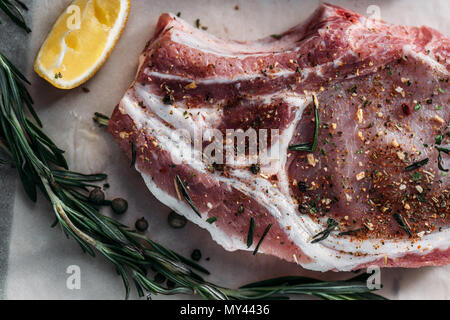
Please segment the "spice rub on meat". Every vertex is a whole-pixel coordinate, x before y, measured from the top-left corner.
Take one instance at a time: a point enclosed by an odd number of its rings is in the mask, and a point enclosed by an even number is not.
[[[152,193],[162,202],[211,233],[212,238],[228,250],[250,250],[273,255],[314,270],[352,270],[371,265],[386,267],[417,267],[450,263],[450,194],[447,170],[450,166],[449,153],[450,39],[432,28],[400,26],[366,18],[348,10],[324,4],[305,22],[280,35],[250,42],[224,41],[188,24],[174,15],[164,14],[160,17],[155,33],[140,58],[139,70],[135,81],[115,110],[108,128],[121,147],[132,159]],[[198,130],[216,129],[220,131],[250,128],[261,130],[279,129],[279,136],[272,135],[268,148],[280,150],[279,162],[267,164],[259,163],[258,158],[250,167],[234,163],[210,163],[202,157],[187,160],[186,155],[198,153],[194,141],[174,140],[171,133],[181,129],[192,135]],[[254,240],[249,244],[249,229]]]

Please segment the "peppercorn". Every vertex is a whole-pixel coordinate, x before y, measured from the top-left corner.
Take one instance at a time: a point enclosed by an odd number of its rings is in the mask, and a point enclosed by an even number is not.
[[[142,219],[138,219],[135,224],[135,228],[139,231],[143,232],[147,230],[149,225],[146,219],[144,218],[140,218]]]
[[[309,206],[303,203],[299,205],[298,208],[299,212],[302,214],[308,214],[309,212]]]
[[[195,249],[195,251],[194,249],[191,255],[192,260],[197,261],[199,261],[201,259],[202,255],[200,250],[199,249]]]
[[[307,190],[307,186],[305,182],[301,181],[299,182],[298,183],[298,188],[300,192],[306,192]]]
[[[223,164],[218,164],[214,162],[213,165],[214,170],[221,171],[221,172],[224,171],[225,167],[225,165]]]
[[[89,194],[89,200],[93,203],[97,205],[101,205],[104,201],[105,199],[105,195],[103,191],[99,188],[94,188],[96,189],[91,190]]]
[[[411,107],[408,105],[410,104],[404,103],[401,106],[402,110],[405,115],[410,115],[412,112]]]
[[[126,200],[121,198],[117,198],[113,200],[112,199],[111,206],[112,210],[117,214],[122,214],[126,212],[128,208],[128,204]]]
[[[168,94],[166,94],[163,99],[163,103],[168,105],[172,105],[173,104],[175,100],[173,96],[174,95]]]
[[[187,221],[187,220],[184,216],[180,215],[173,211],[171,211],[168,216],[168,222],[171,227],[177,229],[183,228],[186,225]]]
[[[207,167],[207,169],[210,173],[214,173],[215,172],[215,168],[214,168],[213,164],[209,164]]]
[[[260,165],[258,164],[252,164],[250,167],[250,171],[254,174],[256,175],[257,174],[260,172]]]

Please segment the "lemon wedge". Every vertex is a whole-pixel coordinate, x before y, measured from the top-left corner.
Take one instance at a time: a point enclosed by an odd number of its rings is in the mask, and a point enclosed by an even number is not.
[[[63,89],[72,89],[84,83],[94,75],[108,58],[121,35],[127,22],[130,8],[130,0],[76,0],[60,15],[51,30],[37,55],[34,66],[36,72],[55,87]]]

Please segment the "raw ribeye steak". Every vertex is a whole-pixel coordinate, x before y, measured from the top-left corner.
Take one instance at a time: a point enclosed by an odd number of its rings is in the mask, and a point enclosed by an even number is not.
[[[399,26],[366,18],[348,10],[324,4],[305,22],[284,33],[253,42],[224,41],[188,24],[174,15],[164,13],[160,18],[155,33],[141,56],[137,78],[115,110],[108,129],[142,175],[149,189],[160,201],[208,231],[214,240],[228,250],[254,250],[259,243],[258,252],[277,256],[312,270],[352,270],[371,265],[386,267],[414,267],[449,264],[450,260],[450,200],[449,179],[446,171],[449,166],[449,78],[450,39],[431,28]],[[217,147],[226,143],[228,130],[267,132],[267,151],[279,151],[279,157],[270,162],[254,156],[252,162],[233,161],[216,162],[220,152],[205,152],[213,143]],[[250,156],[250,136],[244,143],[244,156]],[[215,132],[208,140],[197,132]],[[177,138],[176,132],[185,132],[185,136]],[[217,138],[217,132],[223,133],[224,140]]]

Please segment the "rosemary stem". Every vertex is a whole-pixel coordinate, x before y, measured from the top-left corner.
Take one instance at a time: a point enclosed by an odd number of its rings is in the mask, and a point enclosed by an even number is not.
[[[89,244],[97,248],[97,241],[92,238],[84,233],[75,226],[69,218],[63,208],[63,204],[61,200],[55,195],[50,185],[48,180],[44,176],[40,175],[41,180],[49,196],[55,212],[60,218],[62,218],[74,233]]]
[[[95,122],[102,127],[108,127],[109,121],[109,117],[105,115],[98,112],[97,111],[94,115],[93,119],[94,121]]]

